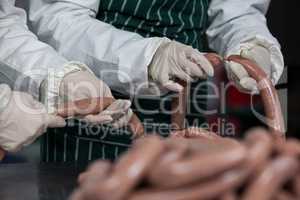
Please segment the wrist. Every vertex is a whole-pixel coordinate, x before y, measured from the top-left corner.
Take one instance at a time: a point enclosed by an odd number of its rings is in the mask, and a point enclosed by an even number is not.
[[[79,62],[69,62],[64,65],[62,70],[58,71],[49,72],[47,77],[42,83],[40,89],[40,98],[41,100],[45,105],[47,109],[48,113],[55,113],[57,107],[60,102],[59,101],[60,87],[62,82],[65,77],[71,74],[81,71],[89,71],[92,73],[88,67],[84,64]]]
[[[238,45],[233,48],[229,48],[229,49],[226,54],[226,58],[227,57],[231,55],[241,55],[243,51],[252,49],[255,46],[261,46],[267,49],[269,53],[271,66],[270,67],[271,74],[270,75],[271,81],[275,84],[277,83],[281,76],[283,72],[284,68],[284,61],[283,56],[280,49],[280,46],[276,40],[271,40],[259,35],[256,35],[250,39],[243,41]]]
[[[163,54],[164,54],[165,50],[172,41],[170,39],[166,38],[162,38],[153,55],[150,64],[148,66],[148,78],[150,81],[154,81],[156,80],[157,68],[161,67],[159,66],[158,65],[158,61]]]

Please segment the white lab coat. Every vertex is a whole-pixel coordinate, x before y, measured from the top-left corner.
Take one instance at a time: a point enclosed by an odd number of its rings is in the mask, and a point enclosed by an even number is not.
[[[155,52],[162,40],[159,38],[145,38],[135,33],[120,30],[110,25],[95,19],[98,9],[100,0],[17,0],[26,4],[26,8],[29,14],[30,24],[33,31],[38,35],[39,39],[51,45],[62,55],[68,59],[80,61],[86,64],[102,79],[115,90],[125,93],[131,92],[129,88],[135,88],[148,81],[148,77],[147,68],[150,63]],[[241,45],[249,40],[253,40],[257,41],[270,49],[273,66],[273,71],[272,78],[277,82],[283,70],[283,61],[278,42],[270,33],[266,25],[265,14],[271,0],[212,0],[208,13],[211,21],[211,25],[207,31],[208,40],[211,48],[222,55],[228,55],[239,52]],[[59,62],[51,59],[51,54],[47,57],[37,58],[44,53],[43,49],[48,49],[48,47],[40,48],[35,48],[32,44],[21,50],[20,45],[23,45],[27,33],[33,38],[35,37],[24,28],[24,18],[21,23],[22,31],[22,36],[14,37],[14,41],[7,42],[5,46],[12,46],[7,43],[13,43],[14,49],[18,49],[14,55],[5,51],[1,51],[0,58],[5,57],[9,55],[13,57],[14,63],[23,63],[28,51],[35,54],[37,61],[30,61],[30,63],[38,63],[37,66],[43,66],[48,63]],[[20,18],[24,17],[24,13],[19,10],[10,7],[3,12],[13,12],[15,17]],[[103,73],[108,70],[116,73]],[[128,87],[129,83],[133,83],[132,87]],[[9,18],[9,14],[7,21],[11,21]],[[8,31],[2,31],[4,33]]]
[[[29,31],[26,22],[26,16],[25,11],[14,6],[14,0],[0,0],[0,70],[1,83],[6,83],[12,86],[16,83],[16,80],[11,80],[18,78],[25,76],[24,75],[31,79],[32,85],[27,87],[29,93],[33,95],[37,98],[39,98],[39,86],[43,80],[47,77],[48,72],[51,70],[57,71],[62,70],[64,66],[68,61],[68,60],[59,55],[51,46],[39,41],[33,33]],[[21,85],[18,84],[15,89],[19,90],[25,83],[22,81]],[[28,84],[28,80],[26,79],[26,84]]]

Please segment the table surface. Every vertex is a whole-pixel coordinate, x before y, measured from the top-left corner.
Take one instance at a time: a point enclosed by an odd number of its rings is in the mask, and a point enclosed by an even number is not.
[[[38,164],[40,165],[32,164],[6,164],[8,165],[2,164],[0,167],[0,199],[3,200],[67,200],[70,194],[76,186],[76,179],[78,175],[83,169],[82,167],[70,165],[60,165]]]

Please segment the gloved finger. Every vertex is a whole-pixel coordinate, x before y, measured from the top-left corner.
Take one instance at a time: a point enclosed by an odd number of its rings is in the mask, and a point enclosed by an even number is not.
[[[96,124],[107,124],[112,122],[113,120],[113,118],[109,115],[97,114],[99,115],[88,115],[83,118],[85,120],[89,123]]]
[[[66,126],[66,122],[65,119],[59,116],[48,114],[47,117],[47,124],[49,128],[65,127]]]
[[[167,82],[162,84],[163,87],[169,90],[174,92],[178,92],[178,93],[182,91],[183,91],[184,88],[180,84],[175,82],[171,80],[167,81]]]
[[[228,63],[228,67],[231,72],[234,76],[236,76],[237,79],[240,80],[244,78],[249,77],[249,74],[248,73],[242,65],[238,63],[231,61]]]
[[[185,70],[182,69],[189,67],[186,65],[184,65],[180,68],[173,69],[173,74],[171,74],[175,77],[180,79],[181,80],[188,82],[192,82],[193,80],[193,79],[186,71],[185,73],[186,68]]]
[[[258,90],[257,83],[254,79],[249,77],[246,77],[240,80],[240,85],[241,85],[243,89],[247,90],[252,93],[255,92],[253,93],[258,93]]]
[[[130,108],[127,113],[122,117],[115,121],[112,125],[112,127],[116,129],[121,128],[127,126],[131,118],[132,118],[133,112]]]
[[[199,65],[191,60],[187,59],[184,61],[184,65],[189,67],[186,67],[182,69],[186,72],[186,73],[192,77],[197,77],[201,78],[206,77],[206,76],[202,70],[199,66],[197,66]]]
[[[131,102],[128,100],[122,100],[120,99],[115,101],[103,111],[101,113],[108,115],[112,115],[111,116],[115,115],[119,113],[123,113],[127,111],[131,106]]]
[[[243,49],[240,54],[241,54],[241,56],[247,59],[254,61],[260,67],[270,76],[272,71],[270,66],[272,66],[272,63],[270,53],[268,49],[260,45],[256,45],[248,49]]]
[[[206,57],[202,54],[200,52],[196,53],[195,52],[191,54],[190,57],[192,60],[193,61],[197,63],[206,74],[207,75],[211,77],[215,76],[214,75],[214,69],[212,65]]]
[[[86,122],[97,124],[106,124],[110,123],[115,120],[120,118],[130,109],[131,103],[130,101],[126,100],[117,100],[113,102],[107,109],[96,115],[89,115],[83,118],[88,121]]]

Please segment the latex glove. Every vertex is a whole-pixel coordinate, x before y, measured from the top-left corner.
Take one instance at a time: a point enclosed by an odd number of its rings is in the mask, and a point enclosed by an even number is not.
[[[32,96],[26,93],[18,92],[12,92],[10,88],[6,85],[0,85],[0,100],[1,104],[0,115],[0,147],[9,152],[14,152],[18,151],[23,147],[28,145],[32,143],[40,136],[45,132],[48,127],[52,128],[57,127],[64,127],[66,124],[64,119],[60,117],[48,114],[46,109],[43,104],[35,100],[34,100]]]
[[[253,78],[249,77],[249,75],[242,65],[239,64],[234,62],[227,62],[226,66],[228,75],[228,78],[234,82],[236,86],[241,92],[250,93],[258,93],[257,83]],[[260,45],[253,45],[251,48],[247,49],[242,49],[240,55],[243,57],[253,61],[254,62],[263,69],[271,80],[272,80],[273,84],[275,84],[271,77],[272,73],[272,65],[270,53],[268,49]]]
[[[169,42],[163,42],[156,52],[151,63],[149,67],[149,76],[153,81],[158,83],[162,86],[172,91],[179,92],[183,90],[183,87],[172,79],[177,78],[189,82],[193,80],[193,78],[201,78],[205,79],[208,76],[214,76],[214,71],[213,67],[209,61],[205,58],[203,54],[189,46],[173,41],[172,42],[168,41]]]
[[[97,97],[113,97],[110,89],[104,82],[99,79],[90,71],[86,70],[87,71],[80,71],[71,73],[64,77],[60,86],[59,96],[61,99],[61,101],[74,101],[82,99]],[[106,124],[110,123],[115,128],[119,128],[127,125],[131,118],[133,113],[131,109],[131,102],[127,100],[117,100],[113,103],[105,110],[96,115],[89,115],[84,117],[89,123],[98,124]]]

